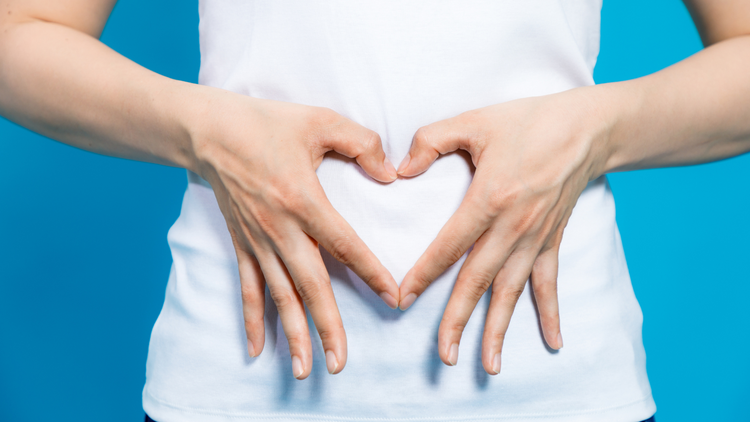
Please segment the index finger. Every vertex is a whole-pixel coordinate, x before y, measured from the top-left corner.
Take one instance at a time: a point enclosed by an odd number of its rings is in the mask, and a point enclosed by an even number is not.
[[[320,143],[324,148],[335,151],[350,158],[355,158],[360,167],[369,175],[380,182],[389,183],[395,180],[398,176],[395,168],[385,154],[380,136],[375,132],[362,126],[355,122],[332,112],[328,115],[334,123],[328,126],[321,135]]]
[[[429,285],[449,267],[459,260],[466,252],[489,227],[491,222],[491,217],[484,211],[475,198],[476,197],[471,188],[457,210],[441,230],[435,239],[406,275],[400,287],[400,294],[402,298],[400,308],[405,311]]]
[[[368,285],[392,310],[398,306],[399,296],[399,288],[391,274],[362,240],[348,223],[333,207],[320,186],[317,205],[308,208],[307,217],[302,223],[303,229],[307,234],[319,242],[334,258],[348,267]]]

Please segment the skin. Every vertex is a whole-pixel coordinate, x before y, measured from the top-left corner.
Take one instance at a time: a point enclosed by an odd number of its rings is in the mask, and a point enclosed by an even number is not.
[[[630,81],[579,88],[552,95],[517,100],[472,111],[418,129],[409,154],[398,168],[399,176],[412,177],[424,172],[439,155],[462,149],[470,153],[477,171],[462,204],[403,280],[400,307],[405,310],[442,273],[474,245],[460,271],[439,327],[438,344],[440,357],[446,365],[456,365],[461,334],[480,297],[492,286],[492,293],[483,336],[482,363],[489,375],[500,373],[503,340],[517,301],[530,279],[546,343],[555,350],[563,347],[557,298],[558,252],[564,229],[577,200],[587,183],[608,172],[696,164],[723,159],[750,151],[750,2],[695,0],[686,3],[697,24],[706,49],[660,72]]]
[[[211,182],[236,248],[241,284],[249,356],[258,356],[264,345],[263,303],[266,284],[277,307],[289,343],[294,376],[303,380],[312,368],[312,354],[304,307],[308,308],[321,337],[329,371],[338,374],[346,364],[346,337],[317,244],[356,272],[391,307],[408,308],[432,281],[476,243],[461,270],[439,330],[439,353],[445,364],[457,364],[461,331],[480,297],[492,285],[493,292],[484,335],[482,361],[489,374],[499,373],[502,341],[516,302],[530,275],[546,340],[552,348],[562,347],[556,293],[557,253],[567,219],[586,183],[607,172],[698,163],[726,158],[750,151],[750,45],[750,7],[747,2],[699,0],[688,2],[708,49],[652,76],[626,82],[575,89],[554,95],[524,99],[476,110],[421,128],[415,135],[409,158],[399,167],[399,175],[410,178],[424,172],[439,155],[461,148],[471,153],[477,171],[462,205],[398,287],[390,274],[329,203],[314,173],[326,152],[333,150],[355,159],[370,176],[385,183],[396,179],[396,171],[385,157],[377,134],[327,109],[258,99],[165,78],[126,59],[97,41],[115,2],[111,0],[0,0],[0,113],[23,126],[70,145],[102,154],[187,168]]]
[[[397,282],[328,201],[314,171],[329,150],[355,159],[368,175],[384,183],[396,180],[396,169],[386,158],[377,134],[328,109],[252,98],[227,91],[168,79],[133,63],[97,41],[115,2],[111,0],[30,0],[16,1],[4,0],[0,2],[0,113],[18,123],[61,142],[97,153],[187,168],[210,182],[232,238],[237,255],[249,356],[257,356],[264,348],[264,305],[266,284],[277,307],[290,349],[294,377],[305,379],[312,369],[312,346],[304,307],[308,308],[321,337],[329,372],[338,373],[345,367],[347,356],[346,336],[318,245],[350,268],[394,310],[399,303]]]

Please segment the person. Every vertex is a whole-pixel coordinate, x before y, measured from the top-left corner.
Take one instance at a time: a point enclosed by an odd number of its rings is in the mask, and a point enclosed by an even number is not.
[[[425,421],[448,420],[640,421],[656,412],[645,369],[640,310],[633,294],[614,218],[614,205],[605,175],[609,172],[700,163],[734,156],[750,151],[750,4],[744,2],[686,1],[707,49],[647,78],[593,86],[592,73],[598,51],[599,0],[396,2],[201,0],[201,85],[171,80],[132,63],[97,40],[114,5],[114,0],[1,0],[0,9],[0,113],[18,123],[64,143],[98,153],[186,168],[189,181],[181,214],[168,235],[174,261],[163,309],[152,333],[143,398],[145,411],[158,422],[250,420]]]

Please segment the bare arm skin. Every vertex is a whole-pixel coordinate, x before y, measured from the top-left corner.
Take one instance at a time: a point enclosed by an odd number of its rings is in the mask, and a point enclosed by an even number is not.
[[[0,112],[8,118],[37,132],[73,146],[104,154],[183,167],[193,167],[189,135],[176,110],[187,84],[165,78],[135,64],[97,41],[116,1],[109,0],[92,1],[76,0],[53,1],[0,1]]]
[[[440,325],[438,345],[441,358],[447,365],[456,365],[462,330],[481,296],[492,285],[492,297],[486,319],[482,353],[483,366],[490,375],[501,372],[501,348],[513,310],[530,277],[546,342],[554,349],[562,348],[557,298],[558,252],[564,229],[576,201],[589,181],[609,172],[704,163],[750,152],[750,2],[738,0],[694,0],[686,2],[707,48],[697,54],[652,75],[629,81],[579,88],[552,95],[518,100],[472,111],[423,127],[415,135],[410,153],[399,168],[399,174],[408,177],[423,173],[439,155],[462,149],[471,153],[476,169],[474,179],[459,209],[408,273],[400,287],[402,309],[408,308],[430,283],[474,245],[462,267]]]
[[[0,0],[0,113],[19,124],[64,143],[97,153],[187,168],[211,182],[234,243],[238,261],[249,355],[257,356],[264,347],[264,300],[266,283],[277,306],[290,348],[294,377],[307,378],[312,366],[312,349],[305,312],[307,305],[321,337],[329,372],[338,374],[346,364],[346,337],[325,266],[320,255],[318,243],[360,276],[392,309],[398,305],[399,291],[394,279],[341,216],[333,208],[314,174],[326,152],[333,150],[355,159],[370,176],[385,183],[396,179],[396,171],[386,158],[377,134],[327,109],[251,98],[218,89],[172,80],[147,70],[110,49],[97,40],[116,1],[110,0]]]
[[[606,173],[617,171],[696,164],[728,158],[750,151],[750,3],[746,1],[727,1],[693,0],[686,3],[697,25],[706,49],[662,71],[631,81],[602,85],[602,101],[620,104],[611,113],[611,133],[605,147],[607,158],[599,172]]]

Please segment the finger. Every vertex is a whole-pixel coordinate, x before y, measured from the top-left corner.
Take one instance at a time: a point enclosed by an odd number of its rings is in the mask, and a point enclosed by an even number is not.
[[[256,253],[257,258],[268,286],[271,297],[276,305],[285,335],[288,341],[292,364],[293,376],[298,379],[305,379],[310,373],[312,366],[312,349],[306,315],[302,300],[297,292],[292,280],[281,260],[271,248],[261,248]]]
[[[432,163],[441,155],[461,149],[469,150],[469,142],[475,129],[465,123],[462,117],[458,116],[425,126],[417,130],[413,138],[410,151],[401,163],[397,171],[399,175],[406,177],[412,177],[420,174],[427,170]]]
[[[531,274],[531,283],[536,303],[545,340],[550,347],[557,350],[563,347],[560,324],[557,290],[558,256],[559,248],[559,243],[539,254],[534,263]]]
[[[322,133],[319,141],[321,146],[328,150],[332,150],[351,158],[355,158],[357,162],[368,175],[381,182],[393,182],[397,177],[397,172],[390,160],[385,155],[380,137],[377,133],[337,114],[339,120],[334,124],[326,126],[326,130]]]
[[[502,267],[511,251],[506,245],[511,242],[506,242],[499,236],[495,236],[490,232],[486,232],[477,242],[474,248],[467,258],[459,273],[450,298],[445,310],[440,324],[438,336],[439,354],[444,363],[452,366],[457,363],[458,355],[458,348],[464,328],[468,322],[478,302],[487,290]]]
[[[570,208],[565,214],[548,240],[546,250],[543,250],[537,258],[532,269],[531,280],[535,301],[536,301],[543,333],[548,346],[557,350],[563,347],[563,343],[560,326],[559,305],[557,294],[557,283],[559,256],[559,250],[564,229],[572,212]]]
[[[326,197],[319,185],[316,189],[312,187],[307,191],[315,191],[312,195],[317,196],[316,206],[307,207],[307,217],[302,223],[305,232],[320,243],[335,259],[347,266],[371,288],[391,309],[395,309],[399,302],[399,288],[393,277],[340,214],[335,210]]]
[[[429,285],[449,267],[459,260],[463,255],[489,227],[491,219],[473,198],[472,187],[458,209],[441,230],[436,238],[406,275],[400,287],[401,309],[406,310]]]
[[[491,376],[499,373],[501,368],[501,354],[503,342],[509,325],[510,320],[518,300],[523,292],[539,250],[526,249],[526,250],[513,253],[495,278],[488,312],[486,318],[483,339],[483,345],[482,362],[485,369]]]
[[[309,311],[321,339],[328,371],[332,374],[337,374],[344,368],[347,358],[346,336],[331,286],[329,276],[315,241],[300,231],[300,235],[289,238],[285,244],[279,245],[282,259],[292,278],[299,295]]]
[[[250,357],[256,357],[261,353],[264,347],[265,336],[264,323],[265,297],[265,280],[257,260],[247,249],[242,246],[234,230],[230,228],[230,232],[237,257],[241,288],[241,295],[243,306],[243,314],[248,346],[248,353]]]

